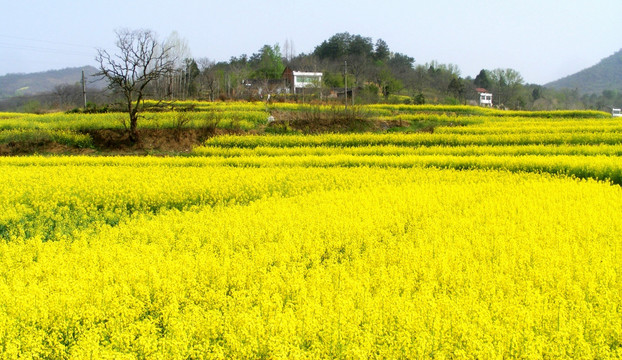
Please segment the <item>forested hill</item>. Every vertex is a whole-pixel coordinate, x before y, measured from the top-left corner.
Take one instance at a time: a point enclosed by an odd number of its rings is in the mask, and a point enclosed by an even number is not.
[[[613,90],[622,91],[622,49],[610,56],[601,60],[598,64],[574,74],[544,85],[549,88],[560,89],[565,88],[572,89],[576,89],[583,94],[600,94],[606,90]]]
[[[6,98],[18,95],[29,95],[55,91],[54,90],[56,86],[65,85],[71,85],[81,82],[81,71],[84,70],[88,87],[101,89],[105,86],[105,82],[99,81],[93,82],[94,78],[90,76],[97,72],[97,69],[91,66],[68,68],[60,70],[52,70],[43,72],[24,74],[8,74],[0,77],[0,98]]]

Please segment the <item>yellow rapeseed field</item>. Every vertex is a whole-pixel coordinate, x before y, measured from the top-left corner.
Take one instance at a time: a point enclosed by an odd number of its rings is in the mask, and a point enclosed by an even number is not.
[[[415,168],[270,166],[236,167],[213,164],[203,158],[33,158],[0,159],[1,202],[0,225],[0,350],[2,358],[115,359],[314,358],[622,358],[621,280],[622,189],[602,182],[537,174],[474,170],[466,171]]]
[[[603,113],[592,111],[511,112],[462,106],[371,105],[363,108],[377,119],[437,122],[431,133],[218,136],[208,140],[188,157],[25,156],[0,158],[0,359],[618,359],[622,357],[622,127]],[[97,127],[121,127],[120,114],[78,114],[16,115],[0,113],[4,143],[52,136],[89,145],[77,131]],[[174,105],[186,110],[192,127],[215,121],[219,127],[267,122],[269,111],[334,111],[330,106],[252,103],[206,103],[187,101]],[[146,113],[142,127],[174,127],[179,112]]]

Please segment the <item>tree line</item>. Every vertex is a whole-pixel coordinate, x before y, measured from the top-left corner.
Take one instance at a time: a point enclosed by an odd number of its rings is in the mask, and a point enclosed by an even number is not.
[[[319,90],[326,94],[335,89],[351,88],[354,103],[399,102],[415,104],[476,104],[478,99],[477,88],[484,88],[493,94],[493,103],[497,106],[510,109],[545,110],[564,109],[593,109],[609,111],[612,106],[622,105],[622,94],[608,89],[601,94],[581,94],[576,90],[557,90],[526,83],[518,71],[511,69],[482,69],[475,78],[463,75],[456,64],[445,64],[434,61],[419,65],[412,56],[393,51],[384,40],[345,32],[335,34],[315,47],[312,52],[295,54],[293,41],[287,40],[282,49],[280,44],[264,45],[251,55],[232,56],[228,61],[215,62],[206,57],[198,58],[191,57],[188,43],[175,32],[162,42],[154,42],[154,50],[166,50],[166,71],[162,71],[144,86],[144,97],[161,99],[236,100],[257,100],[257,87],[263,87],[269,93],[278,88],[285,66],[297,71],[323,72],[323,80]],[[60,86],[51,94],[35,97],[24,97],[1,103],[0,108],[7,110],[22,103],[23,109],[32,104],[33,99],[42,101],[41,107],[48,106],[62,108],[80,105],[77,86],[69,85],[64,88]],[[107,99],[98,92],[91,98],[98,104],[121,97],[122,92],[111,91]],[[303,101],[293,96],[281,94],[282,100]]]
[[[162,96],[208,100],[252,99],[256,94],[248,84],[267,84],[281,79],[285,66],[297,71],[323,72],[322,89],[326,92],[331,89],[353,88],[354,101],[360,103],[389,102],[455,104],[475,104],[478,99],[477,88],[484,88],[493,94],[493,103],[497,106],[510,109],[545,110],[566,109],[594,109],[607,111],[616,104],[622,104],[622,94],[615,91],[605,91],[601,94],[581,94],[576,90],[554,90],[535,84],[527,84],[519,72],[511,68],[482,69],[475,78],[463,75],[456,64],[445,64],[433,61],[419,65],[410,55],[392,51],[384,40],[345,32],[335,34],[315,47],[312,52],[295,54],[293,41],[287,40],[282,49],[280,44],[264,45],[256,53],[233,56],[227,61],[216,62],[206,58],[186,58],[167,81],[175,85],[166,89],[160,85],[157,95]]]

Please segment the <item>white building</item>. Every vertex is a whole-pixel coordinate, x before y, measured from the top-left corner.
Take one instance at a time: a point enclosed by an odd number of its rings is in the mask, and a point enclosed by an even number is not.
[[[492,93],[488,92],[486,89],[482,88],[477,88],[476,91],[478,92],[479,96],[479,105],[482,106],[487,107],[491,107],[493,106],[492,99]]]
[[[319,72],[307,72],[293,71],[288,66],[283,73],[283,77],[286,81],[287,86],[290,88],[291,93],[296,94],[302,89],[309,88],[320,88],[322,83],[322,79],[323,73]]]

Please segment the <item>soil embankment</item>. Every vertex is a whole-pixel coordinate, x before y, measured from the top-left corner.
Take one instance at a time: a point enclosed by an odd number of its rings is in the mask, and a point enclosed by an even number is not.
[[[18,156],[36,154],[47,154],[84,155],[90,154],[133,155],[140,155],[164,153],[185,153],[191,151],[193,147],[202,144],[206,139],[215,134],[214,130],[210,129],[139,129],[139,142],[133,143],[129,140],[127,132],[123,130],[109,129],[100,129],[83,132],[92,138],[93,148],[83,148],[70,146],[51,141],[35,141],[11,142],[4,144],[0,144],[0,156]]]

